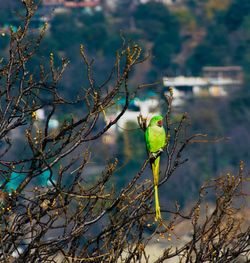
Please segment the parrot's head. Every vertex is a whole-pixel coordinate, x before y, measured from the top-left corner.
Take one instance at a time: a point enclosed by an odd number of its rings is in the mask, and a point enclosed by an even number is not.
[[[161,115],[157,115],[153,117],[152,117],[149,123],[149,126],[157,126],[162,127],[163,125],[163,117]]]

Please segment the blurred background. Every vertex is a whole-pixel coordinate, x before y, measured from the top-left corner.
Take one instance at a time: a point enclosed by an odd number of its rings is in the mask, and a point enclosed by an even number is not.
[[[143,131],[138,128],[137,117],[140,113],[149,118],[156,113],[166,113],[164,95],[170,86],[174,89],[173,120],[178,121],[183,112],[187,112],[189,117],[188,134],[205,133],[211,138],[227,138],[216,143],[191,144],[184,155],[189,159],[160,190],[160,199],[163,207],[169,207],[177,200],[183,208],[198,196],[198,190],[204,181],[229,172],[236,172],[241,159],[249,166],[250,95],[248,82],[250,78],[250,0],[160,0],[156,1],[134,0],[42,0],[31,22],[30,35],[38,35],[44,23],[48,22],[48,29],[40,47],[29,66],[35,73],[41,63],[48,64],[50,52],[53,52],[57,62],[63,57],[69,58],[70,63],[60,84],[60,90],[65,98],[75,99],[78,89],[86,85],[86,76],[79,50],[80,43],[85,45],[89,57],[95,58],[94,71],[95,85],[100,85],[107,77],[115,61],[116,51],[121,47],[123,37],[139,44],[149,58],[131,73],[130,88],[136,88],[139,84],[158,83],[141,90],[131,103],[129,109],[116,127],[112,128],[103,138],[94,145],[90,144],[93,159],[87,171],[92,179],[99,175],[103,168],[107,159],[115,157],[119,158],[119,166],[114,179],[114,184],[119,188],[135,175],[147,156],[145,147]],[[8,56],[8,44],[11,30],[17,30],[23,15],[21,0],[4,1],[0,0],[0,57],[5,60]],[[68,111],[60,110],[50,124],[52,129],[56,129],[61,121],[70,115],[81,116],[83,108],[78,107]],[[119,99],[114,108],[106,114],[110,120],[118,113],[123,101]],[[12,136],[21,143],[23,134],[16,131]],[[37,120],[42,122],[47,112],[39,111]],[[166,156],[162,155],[162,166],[164,170]],[[145,176],[151,177],[150,168]],[[19,154],[19,146],[14,153]]]

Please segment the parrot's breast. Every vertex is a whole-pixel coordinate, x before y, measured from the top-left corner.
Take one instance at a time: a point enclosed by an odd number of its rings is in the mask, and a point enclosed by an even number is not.
[[[148,127],[146,131],[146,137],[147,147],[150,152],[156,152],[163,148],[165,146],[166,140],[166,135],[165,131],[163,127],[155,126],[151,127]]]

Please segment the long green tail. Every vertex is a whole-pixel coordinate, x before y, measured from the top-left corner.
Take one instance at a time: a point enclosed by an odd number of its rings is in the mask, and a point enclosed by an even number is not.
[[[159,202],[158,189],[159,175],[160,157],[159,155],[152,163],[152,168],[154,183],[155,201],[155,210],[156,212],[155,217],[155,221],[161,220],[161,214]]]

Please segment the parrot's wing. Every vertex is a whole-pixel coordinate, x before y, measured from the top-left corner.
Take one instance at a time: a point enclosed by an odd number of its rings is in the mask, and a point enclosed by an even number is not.
[[[145,132],[145,138],[147,150],[150,151],[150,130],[149,132],[150,128],[148,127]]]
[[[145,134],[145,138],[147,146],[148,151],[151,152],[157,152],[163,148],[166,144],[166,134],[164,128],[154,127],[148,127],[146,130]]]

